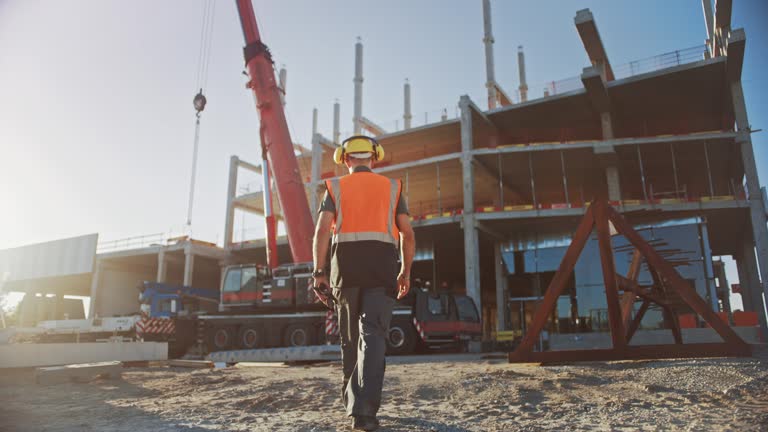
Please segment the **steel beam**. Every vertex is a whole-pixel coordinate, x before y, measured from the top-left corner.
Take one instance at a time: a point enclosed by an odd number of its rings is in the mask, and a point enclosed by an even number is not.
[[[644,299],[640,308],[628,327],[626,335],[626,340],[631,340],[634,334],[639,327],[640,324],[651,303],[649,299]]]
[[[516,351],[510,354],[510,362],[514,356],[522,358],[531,353],[534,345],[538,340],[540,334],[549,319],[550,315],[556,304],[558,298],[564,292],[567,282],[588,239],[594,225],[593,210],[590,205],[581,221],[559,267],[549,285],[542,301],[539,305],[532,321]]]
[[[727,343],[736,345],[745,343],[732,329],[717,316],[711,308],[677,272],[669,263],[665,260],[643,239],[615,209],[608,207],[608,217],[618,231],[636,248],[641,252],[647,262],[659,275],[663,282],[675,290],[685,302],[709,324],[723,339]]]
[[[724,322],[716,315],[710,307],[664,258],[660,256],[604,198],[593,202],[582,219],[578,229],[533,319],[532,323],[517,349],[509,355],[509,362],[535,362],[609,360],[677,357],[736,356],[747,356],[751,354],[749,346]],[[597,230],[613,344],[613,349],[566,351],[533,352],[533,347],[556,305],[556,299],[560,296],[594,224]],[[682,337],[676,317],[667,302],[652,291],[640,290],[635,281],[616,275],[614,267],[608,221],[612,222],[617,232],[623,235],[636,250],[627,276],[637,277],[641,260],[636,254],[641,254],[648,264],[659,292],[663,283],[665,289],[674,291],[723,338],[724,343],[714,344],[682,344]],[[630,346],[626,343],[633,336],[651,302],[659,304],[664,308],[675,339],[676,345]],[[618,303],[617,279],[621,279],[621,288],[643,297],[643,304],[625,332],[623,328],[628,316],[622,316]]]
[[[614,349],[621,349],[626,346],[625,332],[621,315],[621,311],[618,299],[615,266],[607,213],[607,202],[603,200],[597,200],[594,205],[594,210],[595,228],[597,233],[601,264],[605,288],[612,339]]]

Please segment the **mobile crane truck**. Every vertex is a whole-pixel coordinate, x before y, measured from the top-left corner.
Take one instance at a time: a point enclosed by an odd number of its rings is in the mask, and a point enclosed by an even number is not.
[[[196,344],[203,344],[207,352],[274,347],[294,347],[335,342],[337,335],[335,317],[318,302],[312,290],[312,242],[314,226],[282,104],[281,89],[276,81],[271,53],[261,39],[251,0],[235,0],[245,40],[244,57],[249,80],[246,86],[253,92],[260,121],[267,255],[267,266],[251,264],[229,266],[225,268],[221,286],[218,312],[177,318],[177,320],[193,320],[197,329]],[[441,294],[435,299],[422,292],[414,292],[407,302],[401,302],[394,312],[389,335],[389,348],[392,353],[412,352],[417,346],[460,342],[480,336],[479,318],[474,304],[469,297]],[[269,187],[273,176],[285,223],[293,263],[279,265],[277,261],[276,226]],[[181,326],[189,329],[190,321]]]

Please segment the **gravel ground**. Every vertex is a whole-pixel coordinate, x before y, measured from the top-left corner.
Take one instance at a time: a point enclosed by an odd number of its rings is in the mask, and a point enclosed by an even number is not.
[[[379,414],[383,431],[533,431],[546,430],[593,431],[679,430],[702,431],[768,431],[768,355],[755,358],[737,359],[701,359],[654,361],[598,362],[556,366],[511,365],[502,360],[483,360],[470,356],[430,356],[391,359],[386,376],[384,403]],[[341,370],[338,362],[323,365],[284,367],[239,367],[209,370],[197,370],[162,367],[124,369],[123,379],[96,381],[84,384],[35,385],[29,370],[0,375],[0,431],[138,431],[325,431],[348,430],[349,419],[344,416],[338,397]]]

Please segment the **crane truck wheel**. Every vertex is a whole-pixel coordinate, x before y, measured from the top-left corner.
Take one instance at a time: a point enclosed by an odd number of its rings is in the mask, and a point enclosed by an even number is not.
[[[220,351],[227,350],[231,347],[234,340],[234,329],[230,327],[217,327],[219,328],[214,328],[210,334],[208,346],[211,348],[210,351]]]
[[[286,329],[285,334],[285,345],[290,347],[305,346],[311,345],[313,342],[310,335],[311,333],[307,327],[302,325],[291,325]]]
[[[262,344],[262,338],[259,329],[252,327],[246,327],[240,330],[238,338],[238,343],[241,348],[248,349],[252,349],[259,348]]]
[[[391,324],[387,334],[387,353],[392,355],[409,354],[413,352],[416,344],[416,333],[411,325]]]

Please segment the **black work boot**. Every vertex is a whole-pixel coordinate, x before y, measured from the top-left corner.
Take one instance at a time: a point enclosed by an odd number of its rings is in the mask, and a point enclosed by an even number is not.
[[[375,417],[371,416],[353,416],[352,429],[354,430],[371,431],[376,431],[379,427],[379,422]]]

